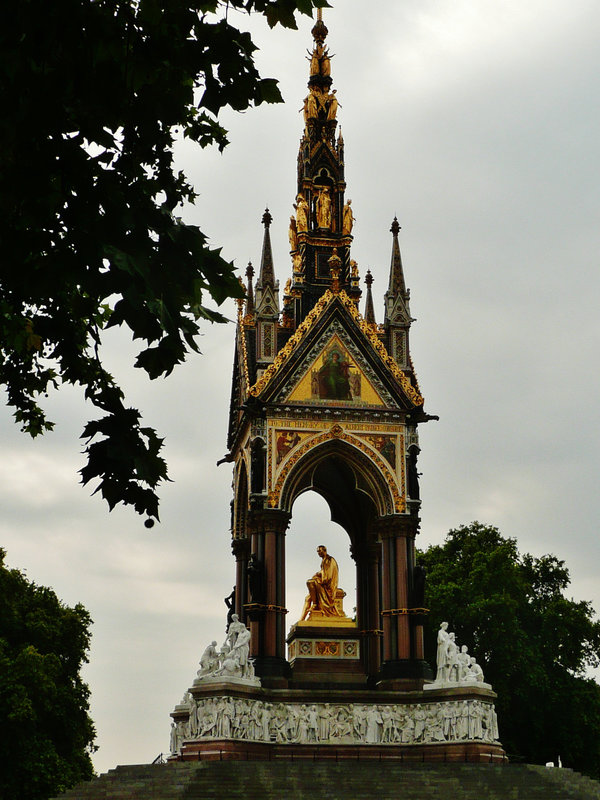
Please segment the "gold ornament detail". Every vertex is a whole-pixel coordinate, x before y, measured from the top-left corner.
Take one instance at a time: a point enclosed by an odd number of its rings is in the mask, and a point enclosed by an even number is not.
[[[343,289],[338,296],[342,302],[362,331],[367,337],[376,351],[397,380],[413,403],[418,406],[424,404],[424,399],[419,392],[412,385],[406,375],[391,356],[370,325],[361,315],[352,299],[351,299]]]
[[[399,608],[397,609],[385,609],[380,612],[382,616],[386,616],[390,617],[392,616],[415,615],[429,614],[429,609],[425,608]]]
[[[285,607],[272,604],[250,603],[248,604],[244,604],[244,609],[248,611],[252,611],[256,610],[261,611],[276,612],[274,613],[288,614],[289,612]]]
[[[249,377],[248,362],[246,344],[244,326],[243,324],[244,320],[243,311],[241,303],[238,308],[238,329],[241,341],[242,359],[242,366],[245,383],[246,392],[250,384]]]
[[[267,492],[270,492],[272,483],[272,479],[273,475],[272,470],[272,461],[274,433],[274,428],[269,426],[267,433]]]
[[[327,290],[306,317],[293,335],[282,349],[278,353],[274,361],[267,369],[258,381],[248,390],[250,395],[254,397],[258,396],[265,387],[277,373],[285,363],[296,346],[312,326],[317,318],[328,304],[333,297],[331,291]]]
[[[346,433],[340,425],[336,424],[329,430],[307,440],[299,446],[296,452],[286,461],[278,477],[274,488],[268,495],[268,505],[272,508],[278,507],[283,486],[291,470],[307,452],[322,443],[334,439],[340,439],[363,452],[380,470],[393,497],[395,513],[403,513],[406,509],[406,500],[400,493],[395,475],[377,452],[361,440]]]
[[[340,655],[340,647],[339,642],[325,641],[317,641],[315,647],[316,655],[325,657],[330,656],[336,657]]]

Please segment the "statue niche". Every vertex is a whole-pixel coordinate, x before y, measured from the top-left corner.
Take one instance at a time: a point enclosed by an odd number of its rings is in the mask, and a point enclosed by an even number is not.
[[[264,491],[265,479],[265,471],[266,449],[262,438],[257,438],[252,442],[251,449],[251,494],[259,494]]]

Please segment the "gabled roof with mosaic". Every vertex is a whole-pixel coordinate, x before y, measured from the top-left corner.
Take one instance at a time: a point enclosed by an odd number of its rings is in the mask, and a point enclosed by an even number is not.
[[[391,357],[373,327],[366,322],[357,309],[355,303],[343,289],[338,294],[329,289],[321,297],[315,306],[308,314],[284,347],[278,353],[274,361],[265,372],[247,391],[250,396],[257,398],[265,394],[271,384],[283,368],[292,363],[299,348],[315,327],[320,319],[337,300],[342,306],[353,324],[360,330],[364,344],[394,379],[413,406],[422,406],[423,398],[417,388],[413,386],[409,378]]]

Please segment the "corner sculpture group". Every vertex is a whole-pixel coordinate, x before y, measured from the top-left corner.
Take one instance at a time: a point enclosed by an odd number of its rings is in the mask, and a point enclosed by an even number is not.
[[[200,669],[197,673],[198,679],[207,678],[216,678],[221,676],[225,678],[239,678],[251,681],[256,681],[253,663],[249,657],[250,631],[239,619],[238,615],[234,613],[227,629],[226,638],[220,650],[217,652],[217,643],[215,639],[205,649],[200,660]]]
[[[437,636],[437,651],[436,655],[437,669],[434,685],[452,683],[483,683],[484,677],[482,669],[474,657],[470,656],[466,645],[458,646],[454,632],[448,632],[448,622],[442,622]]]

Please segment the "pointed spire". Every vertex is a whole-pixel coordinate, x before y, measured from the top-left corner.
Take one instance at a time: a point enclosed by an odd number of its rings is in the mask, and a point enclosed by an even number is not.
[[[365,309],[365,321],[372,325],[376,325],[373,300],[371,287],[373,283],[373,278],[370,270],[367,270],[366,276],[364,281],[367,286],[367,291]]]
[[[272,221],[272,217],[267,207],[262,217],[262,222],[265,227],[261,263],[258,278],[255,285],[255,312],[257,318],[275,318],[279,315],[278,284],[275,280],[272,250],[269,229]]]
[[[388,297],[395,297],[406,294],[406,289],[402,264],[398,235],[401,228],[399,224],[396,216],[395,216],[390,230],[393,235],[393,242],[388,293]]]
[[[262,222],[265,228],[264,234],[262,254],[259,276],[257,282],[257,288],[259,287],[263,290],[269,287],[274,289],[275,281],[272,251],[269,229],[272,221],[272,217],[267,207],[262,217]]]
[[[254,315],[254,305],[253,284],[252,279],[254,275],[254,269],[251,262],[249,262],[245,273],[247,278],[246,299],[246,316]]]

